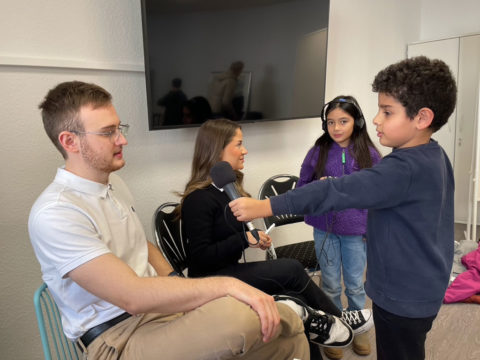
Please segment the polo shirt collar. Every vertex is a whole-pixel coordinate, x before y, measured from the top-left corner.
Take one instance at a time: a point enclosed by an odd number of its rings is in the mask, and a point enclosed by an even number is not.
[[[63,167],[57,169],[57,173],[54,182],[69,187],[73,188],[77,191],[96,196],[103,198],[107,197],[108,190],[113,188],[111,184],[106,185],[89,180],[76,175],[68,171]]]

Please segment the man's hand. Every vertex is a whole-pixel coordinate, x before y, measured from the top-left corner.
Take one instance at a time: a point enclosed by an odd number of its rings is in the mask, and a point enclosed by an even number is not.
[[[275,335],[277,333],[280,322],[280,316],[275,302],[273,297],[259,290],[236,279],[231,280],[235,280],[229,290],[230,295],[238,300],[243,302],[250,306],[258,315],[260,319],[263,337],[263,341],[266,342],[270,341]]]
[[[271,216],[273,215],[269,199],[261,200],[257,200],[252,198],[242,197],[237,199],[230,202],[229,205],[232,212],[238,221],[250,221],[257,218],[261,218]]]

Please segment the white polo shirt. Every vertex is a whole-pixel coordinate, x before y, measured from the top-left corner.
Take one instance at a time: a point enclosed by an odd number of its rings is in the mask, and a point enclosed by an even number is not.
[[[54,180],[37,199],[31,210],[28,225],[30,237],[35,253],[40,263],[44,280],[53,296],[62,316],[62,323],[66,336],[74,341],[89,329],[122,314],[123,310],[89,293],[66,276],[71,270],[103,254],[112,253],[124,261],[141,277],[156,276],[156,272],[148,262],[148,251],[147,242],[143,228],[135,212],[132,196],[124,182],[116,174],[111,174],[108,185],[93,182],[77,176],[60,167]]]

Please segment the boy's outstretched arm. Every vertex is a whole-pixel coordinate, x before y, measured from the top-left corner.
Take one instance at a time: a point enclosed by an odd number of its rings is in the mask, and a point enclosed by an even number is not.
[[[242,197],[237,199],[230,202],[229,205],[232,212],[238,221],[250,221],[257,218],[261,218],[268,217],[273,215],[271,205],[269,199],[261,200],[254,199],[252,198]]]

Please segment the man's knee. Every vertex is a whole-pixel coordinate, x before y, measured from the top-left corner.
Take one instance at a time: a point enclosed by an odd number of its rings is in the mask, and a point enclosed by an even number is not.
[[[261,324],[257,313],[247,305],[242,302],[231,297],[224,297],[211,302],[218,310],[216,314],[225,324],[222,332],[227,332],[230,334],[244,334],[252,339],[261,336]],[[281,336],[289,336],[304,332],[303,323],[299,316],[290,308],[284,304],[277,303],[277,307],[279,312],[281,323],[280,330]]]
[[[255,344],[250,344],[253,346],[248,347],[242,357],[246,360],[269,359],[274,359],[285,360],[296,359],[309,360],[309,346],[304,331],[303,323],[299,316],[289,307],[282,303],[277,303],[277,307],[279,312],[281,321],[279,331],[276,335],[270,342],[266,343],[260,340]]]
[[[304,333],[304,329],[303,322],[299,316],[287,305],[282,303],[277,303],[277,307],[280,315],[282,331],[282,336],[291,336],[296,334],[300,334]]]
[[[260,336],[261,332],[261,327],[260,320],[256,312],[253,310],[246,304],[232,297],[226,296],[213,301],[208,305],[212,305],[214,310],[212,316],[216,316],[219,321],[223,323],[222,328],[216,330],[223,332],[225,336],[243,334],[248,337],[253,337]]]

